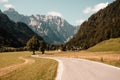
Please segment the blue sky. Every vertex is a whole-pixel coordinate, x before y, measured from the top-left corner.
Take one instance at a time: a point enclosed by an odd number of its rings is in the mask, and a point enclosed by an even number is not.
[[[60,16],[67,20],[70,24],[74,25],[78,25],[82,23],[85,19],[86,21],[90,15],[96,12],[100,9],[105,7],[106,6],[110,3],[114,1],[115,0],[0,0],[0,9],[3,11],[9,8],[15,8],[15,10],[22,14],[28,15],[35,14],[48,15],[52,15],[56,16],[54,15]]]

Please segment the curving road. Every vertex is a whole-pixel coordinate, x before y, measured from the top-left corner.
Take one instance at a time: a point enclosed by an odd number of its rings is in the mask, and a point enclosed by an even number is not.
[[[82,59],[65,58],[64,58],[52,58],[58,61],[59,63],[58,74],[56,80],[120,80],[120,68],[115,67],[100,63],[92,61],[90,61]]]
[[[53,59],[58,61],[59,63],[57,73],[56,80],[120,80],[120,68],[119,68],[112,66],[97,62],[87,60],[83,59],[69,58],[65,58],[45,57],[34,56],[34,57],[45,58]]]

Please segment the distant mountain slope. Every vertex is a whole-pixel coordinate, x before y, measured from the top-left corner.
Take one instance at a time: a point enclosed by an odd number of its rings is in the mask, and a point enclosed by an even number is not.
[[[28,39],[32,37],[34,35],[38,36],[37,35],[37,34],[32,31],[27,25],[21,22],[18,22],[16,23],[10,20],[7,16],[8,15],[6,15],[1,12],[0,15],[0,47],[3,46],[18,47],[26,46],[25,45]],[[37,37],[41,40],[43,39],[39,36]]]
[[[83,49],[87,49],[92,46],[93,46],[98,43],[104,40],[108,40],[107,39],[120,37],[120,0],[117,0],[107,6],[105,9],[102,9],[96,13],[91,16],[88,20],[89,21],[86,21],[81,25],[79,30],[77,34],[67,43],[67,45],[69,48],[75,46],[75,47],[79,47]]]
[[[51,44],[63,43],[69,38],[75,34],[77,28],[74,26],[70,25],[67,21],[62,18],[61,17],[48,15],[49,16],[45,15],[35,15],[27,16],[20,14],[16,11],[15,10],[10,8],[11,9],[9,9],[3,12],[10,18],[10,19],[16,22],[18,22],[18,21],[26,23],[31,29],[39,35],[42,36],[45,41]]]
[[[2,13],[1,9],[0,12],[1,13]]]
[[[97,52],[102,51],[100,52],[107,51],[120,51],[120,38],[113,38],[115,39],[111,39],[103,41],[92,47],[87,50],[89,51],[93,51]]]

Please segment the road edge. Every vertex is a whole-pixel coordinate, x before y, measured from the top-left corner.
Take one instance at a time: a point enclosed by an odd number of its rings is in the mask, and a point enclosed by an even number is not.
[[[31,55],[31,57],[40,58],[52,59],[57,61],[58,63],[57,74],[55,78],[55,80],[62,80],[63,67],[63,62],[60,60],[56,58],[50,57],[41,57],[38,55]]]

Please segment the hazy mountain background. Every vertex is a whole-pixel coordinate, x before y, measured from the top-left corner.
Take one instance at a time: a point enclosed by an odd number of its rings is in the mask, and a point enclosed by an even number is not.
[[[12,8],[9,9],[5,11],[4,10],[4,14],[5,14],[12,20],[16,22],[23,22],[27,24],[32,30],[40,36],[43,37],[43,38],[47,43],[52,44],[62,44],[66,42],[67,41],[72,38],[72,37],[77,31],[79,27],[80,26],[74,26],[70,24],[64,19],[60,17],[56,16],[46,15],[38,15],[40,14],[36,15],[26,16],[22,14],[19,13]]]
[[[7,15],[6,15],[1,12],[0,13],[0,48],[1,46],[10,47],[21,47],[25,46],[27,41],[33,36],[36,35],[37,36],[39,40],[44,40],[34,32],[24,23],[20,22],[16,22],[16,23],[10,20]]]

